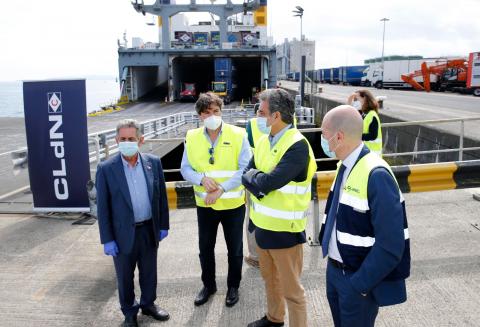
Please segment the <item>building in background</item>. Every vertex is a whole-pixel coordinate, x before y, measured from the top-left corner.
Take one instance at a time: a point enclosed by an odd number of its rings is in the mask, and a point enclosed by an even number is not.
[[[315,41],[306,39],[304,38],[302,42],[295,38],[290,41],[286,38],[284,42],[276,47],[277,59],[277,75],[281,78],[285,78],[290,73],[300,72],[301,68],[301,56],[306,55],[306,71],[315,70]]]

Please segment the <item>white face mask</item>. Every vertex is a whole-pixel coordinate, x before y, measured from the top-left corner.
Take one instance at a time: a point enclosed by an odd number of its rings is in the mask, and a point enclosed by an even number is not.
[[[271,126],[267,127],[267,118],[265,117],[257,117],[257,125],[260,131],[264,134],[269,134],[271,130]]]
[[[215,115],[211,115],[203,121],[205,127],[210,130],[215,130],[219,128],[222,122],[222,117],[220,116]]]
[[[362,105],[360,101],[358,100],[356,100],[352,102],[352,105],[355,109],[360,110],[362,109]]]

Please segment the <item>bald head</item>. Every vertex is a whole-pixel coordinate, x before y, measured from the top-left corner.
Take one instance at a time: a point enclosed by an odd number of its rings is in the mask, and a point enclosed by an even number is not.
[[[330,110],[325,116],[322,123],[322,137],[328,141],[330,151],[334,151],[337,158],[343,160],[356,148],[362,143],[363,121],[359,112],[351,106],[347,105],[341,105]]]
[[[362,137],[363,129],[363,121],[361,116],[357,110],[353,107],[348,105],[342,105],[334,108],[327,113],[324,118],[322,126],[329,129],[330,132],[343,132],[346,139],[354,141],[361,141]]]

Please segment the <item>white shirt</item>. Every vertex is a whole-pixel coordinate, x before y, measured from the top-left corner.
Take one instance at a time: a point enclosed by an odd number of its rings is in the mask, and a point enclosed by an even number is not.
[[[340,187],[339,199],[339,203],[343,192],[343,188],[347,178],[358,158],[363,148],[364,145],[363,142],[348,155],[342,163],[345,167],[345,169]],[[336,215],[329,244],[328,252],[328,256],[336,261],[343,262],[343,261],[339,252],[337,244],[337,238],[336,231],[337,233],[336,224]]]

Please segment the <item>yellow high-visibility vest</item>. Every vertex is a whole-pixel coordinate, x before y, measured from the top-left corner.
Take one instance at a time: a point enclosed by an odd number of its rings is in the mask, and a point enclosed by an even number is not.
[[[216,146],[213,150],[213,155],[214,163],[210,164],[210,153],[212,146],[210,142],[204,134],[205,128],[202,127],[188,131],[186,137],[186,147],[188,159],[190,164],[195,171],[213,179],[219,184],[231,178],[239,169],[238,164],[244,138],[246,133],[245,129],[228,124],[222,122],[222,129],[217,142]],[[233,209],[238,207],[245,203],[244,187],[242,185],[232,190],[223,193],[221,197],[212,205],[206,205],[205,200],[207,193],[203,186],[194,185],[195,198],[197,206],[204,207],[210,207],[216,210],[224,210]]]
[[[311,182],[317,167],[312,149],[307,141],[309,149],[309,162],[307,176],[306,180],[301,182],[292,181],[281,188],[273,191],[269,193],[260,200],[251,194],[250,216],[255,225],[263,229],[280,232],[300,232],[305,230],[307,215],[311,198]],[[295,143],[307,139],[295,128],[291,128],[283,135],[273,148],[270,148],[270,143],[267,135],[263,136],[254,150],[255,167],[263,172],[270,173],[280,161],[287,150]]]
[[[373,152],[380,156],[381,158],[382,154],[382,134],[380,120],[379,116],[375,110],[370,110],[366,115],[363,120],[363,133],[365,134],[369,132],[369,127],[374,117],[377,119],[378,123],[378,132],[377,137],[375,140],[369,141],[364,141],[365,145]]]

